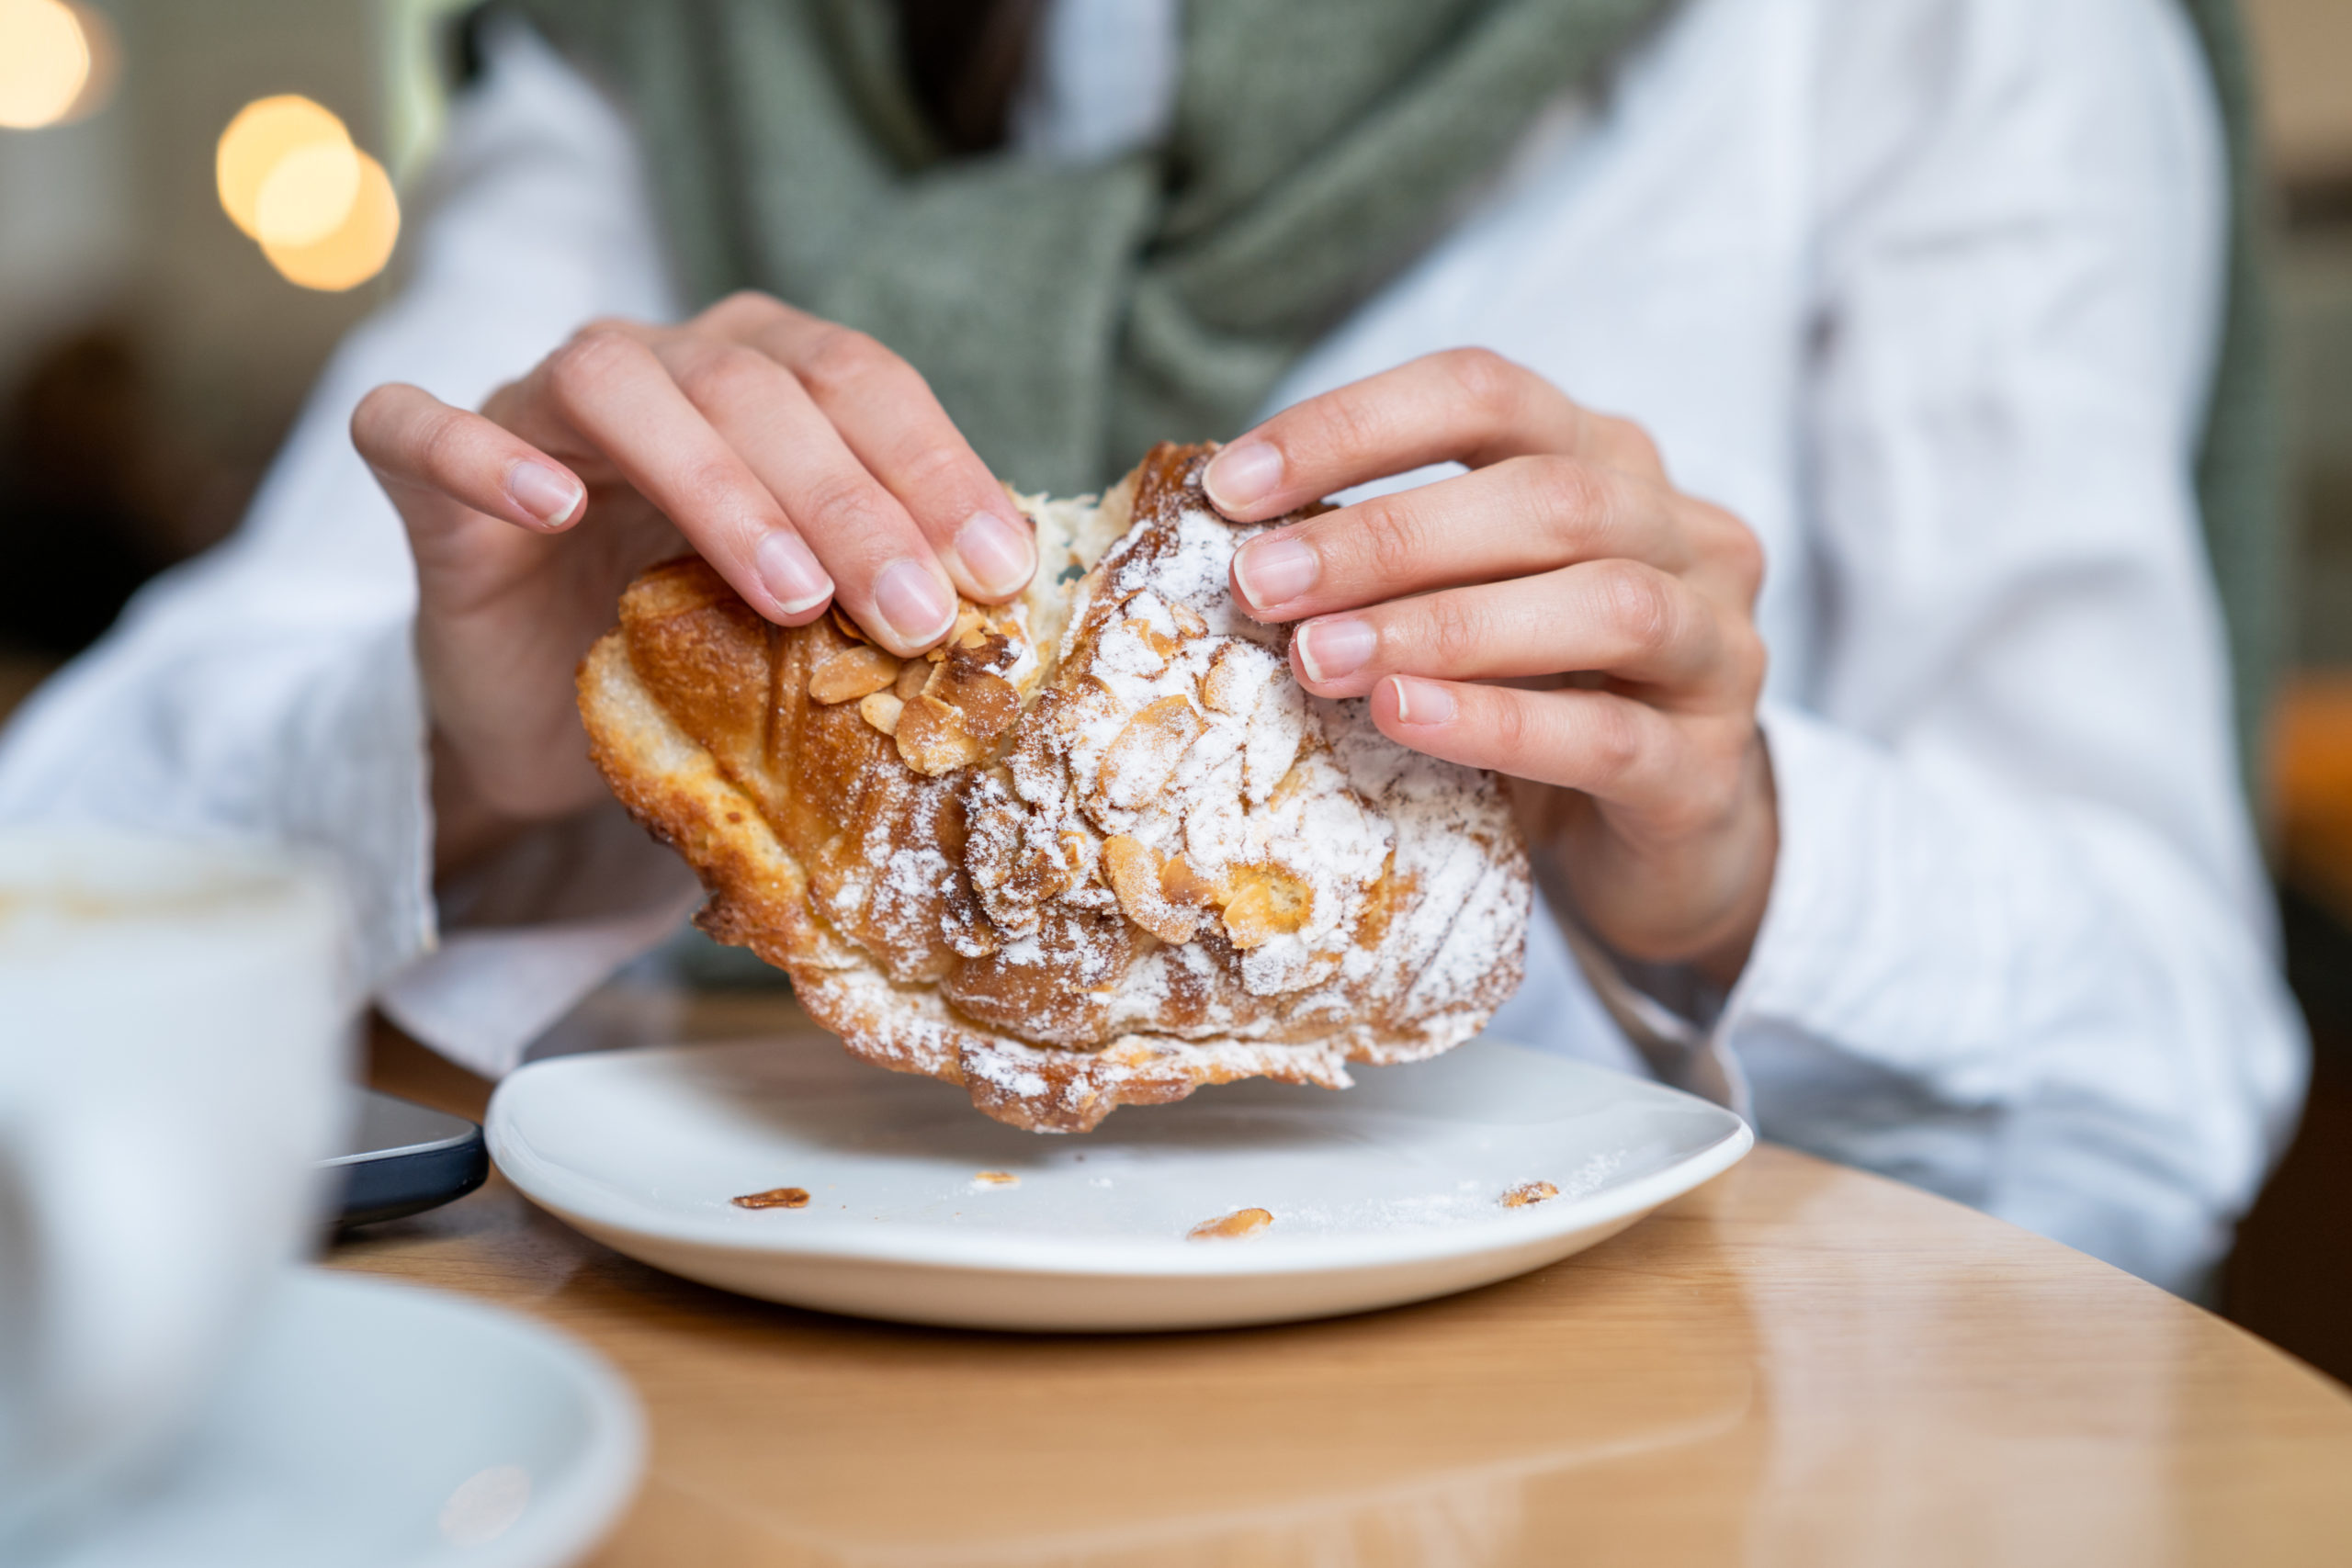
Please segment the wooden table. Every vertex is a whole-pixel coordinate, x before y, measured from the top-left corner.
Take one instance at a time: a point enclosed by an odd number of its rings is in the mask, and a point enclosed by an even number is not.
[[[505,1303],[600,1348],[635,1382],[651,1419],[651,1472],[598,1565],[1250,1565],[1741,1563],[1758,1565],[2352,1563],[2352,1395],[2275,1349],[2197,1308],[2066,1249],[1919,1191],[1767,1145],[1730,1173],[1606,1245],[1527,1277],[1446,1301],[1334,1322],[1259,1330],[1120,1338],[995,1337],[856,1322],[738,1298],[639,1266],[537,1212],[501,1180],[438,1213],[379,1227],[333,1252],[334,1266],[403,1278]],[[379,1086],[478,1117],[487,1087],[381,1030],[373,1063]],[[707,1004],[684,1022],[687,1036],[736,1036],[776,1021],[783,1002]]]

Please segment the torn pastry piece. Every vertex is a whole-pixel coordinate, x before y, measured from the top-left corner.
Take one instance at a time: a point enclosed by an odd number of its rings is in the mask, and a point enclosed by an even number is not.
[[[964,604],[951,634],[924,656],[897,660],[835,614],[795,630],[769,626],[699,558],[675,559],[639,577],[580,672],[581,705],[596,761],[628,809],[693,864],[712,894],[700,923],[787,970],[809,1013],[868,1061],[961,1084],[987,1114],[1035,1131],[1084,1131],[1118,1104],[1175,1100],[1203,1085],[1257,1076],[1345,1088],[1348,1064],[1414,1061],[1468,1039],[1518,985],[1530,897],[1525,852],[1495,779],[1403,750],[1378,734],[1362,703],[1310,699],[1291,676],[1284,631],[1251,621],[1228,595],[1230,556],[1257,528],[1227,525],[1205,502],[1198,475],[1214,447],[1163,446],[1101,501],[1016,497],[1038,530],[1040,570],[1023,597],[1002,606]]]

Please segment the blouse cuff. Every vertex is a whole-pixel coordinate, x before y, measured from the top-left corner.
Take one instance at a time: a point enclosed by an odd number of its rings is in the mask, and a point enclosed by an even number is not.
[[[1578,920],[1563,888],[1545,886],[1545,900],[1569,949],[1600,1004],[1657,1079],[1722,1106],[1753,1122],[1752,1097],[1746,1075],[1724,1043],[1721,1028],[1709,1028],[1708,1018],[1718,1011],[1715,999],[1688,969],[1631,964],[1613,953]]]
[[[1771,889],[1755,943],[1737,983],[1719,1001],[1686,970],[1628,964],[1564,919],[1577,959],[1605,1006],[1661,1079],[1748,1114],[1747,1085],[1736,1053],[1741,1041],[1780,1032],[1826,1042],[1902,1073],[1938,1077],[1950,1090],[1984,1077],[1992,1068],[1973,1045],[1998,1033],[1986,1010],[2001,989],[1986,981],[1998,967],[1999,889],[1980,874],[1982,853],[1970,845],[1989,829],[1983,801],[1974,814],[1945,796],[1945,784],[1913,769],[1898,774],[1893,757],[1875,745],[1794,708],[1768,701],[1758,713],[1773,769],[1780,836]],[[1995,1087],[1982,1081],[1964,1085],[1981,1095]]]
[[[2018,924],[2018,903],[2038,897],[2040,871],[2018,880],[1989,874],[2007,860],[2035,860],[2036,829],[1980,784],[1923,762],[1900,764],[1885,749],[1792,707],[1768,701],[1759,715],[1773,766],[1781,838],[1773,885],[1755,948],[1713,1032],[1725,1043],[1758,1026],[1787,1030],[1836,1045],[1894,1072],[1928,1079],[1964,1101],[1998,1097],[2014,1065],[1984,1043],[2001,1038],[2000,999],[2010,989],[2005,934]]]
[[[701,888],[682,861],[648,839],[615,802],[526,836],[484,865],[445,888],[439,904],[439,942],[381,986],[377,1000],[392,1021],[437,1053],[487,1077],[500,1077],[519,1065],[531,1043],[616,971],[669,938],[701,902]],[[421,852],[429,860],[430,831]]]

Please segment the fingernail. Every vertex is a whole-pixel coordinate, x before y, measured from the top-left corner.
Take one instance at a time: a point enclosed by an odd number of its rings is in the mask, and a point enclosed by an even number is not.
[[[1397,722],[1401,724],[1437,725],[1452,721],[1456,715],[1456,703],[1453,693],[1441,683],[1413,679],[1392,677],[1388,680],[1396,694]]]
[[[903,643],[916,647],[928,646],[944,633],[953,620],[956,605],[954,597],[924,567],[910,559],[901,559],[886,568],[875,582],[874,596],[876,612]]]
[[[506,476],[506,489],[511,498],[524,510],[548,526],[559,526],[570,521],[584,497],[584,489],[564,473],[539,463],[519,459],[511,466]]]
[[[765,536],[755,548],[754,566],[760,578],[785,614],[797,614],[820,604],[834,591],[832,581],[798,536],[778,529]]]
[[[970,517],[956,535],[953,547],[961,564],[977,585],[991,595],[1011,594],[1028,581],[1035,569],[1035,547],[1028,529],[985,511]]]
[[[1319,572],[1319,561],[1313,548],[1294,538],[1270,535],[1249,542],[1236,554],[1234,572],[1238,583],[1252,609],[1266,610],[1296,598],[1312,587]]]
[[[1227,514],[1249,508],[1275,491],[1282,482],[1284,465],[1281,452],[1270,443],[1260,441],[1246,441],[1222,449],[1211,461],[1202,479],[1214,505]]]
[[[1339,681],[1355,672],[1370,659],[1377,647],[1377,635],[1372,625],[1352,618],[1309,622],[1298,629],[1295,640],[1309,679],[1319,684]]]

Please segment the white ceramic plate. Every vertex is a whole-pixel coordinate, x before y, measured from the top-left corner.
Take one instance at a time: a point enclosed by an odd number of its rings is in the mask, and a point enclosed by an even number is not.
[[[988,1121],[952,1085],[888,1073],[851,1058],[828,1036],[648,1049],[540,1061],[506,1078],[491,1103],[487,1137],[503,1172],[535,1201],[615,1248],[660,1268],[734,1292],[835,1312],[929,1324],[1040,1331],[1192,1328],[1311,1318],[1431,1298],[1521,1274],[1595,1244],[1735,1163],[1753,1143],[1745,1122],[1722,1108],[1662,1086],[1488,1039],[1412,1066],[1358,1070],[1359,1087],[1343,1092],[1257,1081],[1208,1088],[1172,1106],[1123,1108],[1086,1136],[1044,1137]],[[1249,1207],[1269,1211],[1272,1224],[1246,1240],[1188,1241],[1194,1225]],[[791,1186],[811,1194],[806,1208],[744,1210],[733,1197]],[[1508,1189],[1541,1180],[1559,1195],[1521,1208],[1502,1205]]]
[[[336,1272],[293,1269],[275,1293],[252,1347],[232,1372],[178,1462],[45,1568],[554,1568],[577,1562],[600,1540],[632,1495],[642,1470],[642,1425],[633,1395],[600,1360],[545,1329],[502,1311],[419,1289]]]

